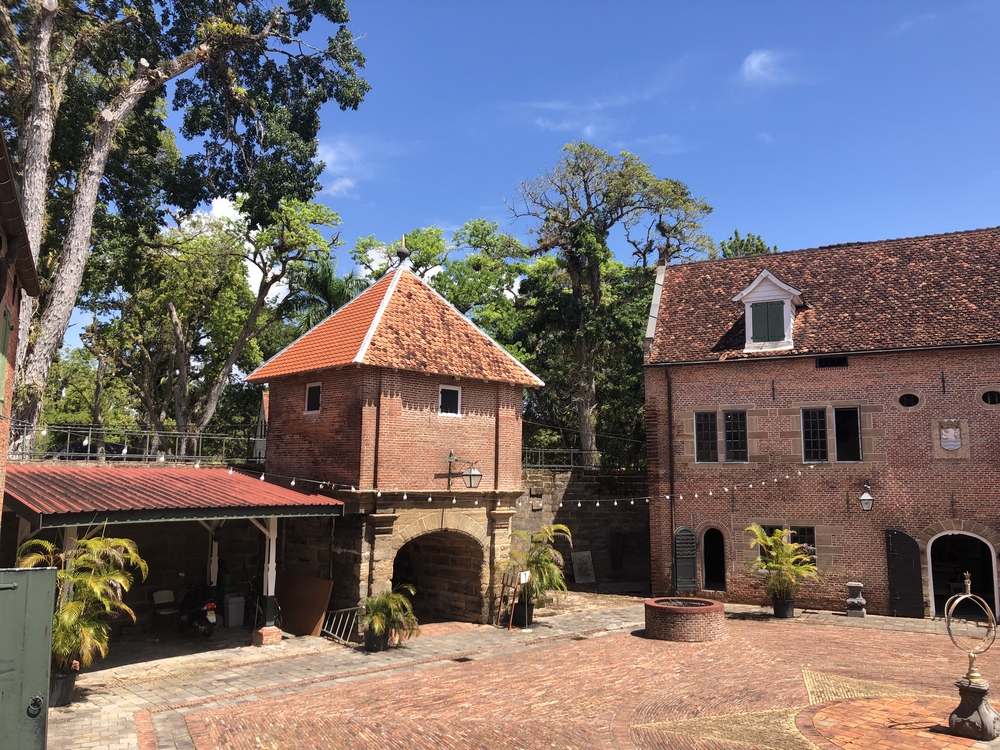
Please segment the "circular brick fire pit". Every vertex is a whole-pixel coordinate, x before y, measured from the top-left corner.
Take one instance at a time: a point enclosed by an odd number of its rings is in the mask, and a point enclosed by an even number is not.
[[[724,604],[712,600],[688,597],[674,597],[670,598],[657,598],[645,600],[645,637],[661,640],[693,642],[711,641],[722,637],[724,628]]]

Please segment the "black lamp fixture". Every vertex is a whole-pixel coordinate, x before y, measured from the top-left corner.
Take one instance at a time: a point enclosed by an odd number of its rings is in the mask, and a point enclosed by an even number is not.
[[[874,498],[870,492],[871,488],[870,480],[866,479],[863,486],[863,493],[859,496],[859,500],[862,510],[868,512],[873,510]]]
[[[461,477],[466,488],[473,489],[477,489],[484,475],[475,467],[476,462],[456,457],[452,449],[446,461],[449,463],[448,472],[448,482],[447,486],[450,491],[452,484],[453,477]],[[466,465],[465,470],[458,474],[454,473],[453,469],[456,462]]]

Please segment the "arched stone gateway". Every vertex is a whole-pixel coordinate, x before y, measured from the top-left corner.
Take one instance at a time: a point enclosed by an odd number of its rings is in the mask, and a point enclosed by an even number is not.
[[[510,545],[510,521],[514,510],[482,507],[429,510],[412,506],[403,509],[397,506],[393,512],[368,515],[370,532],[362,556],[362,570],[368,570],[367,585],[362,587],[362,596],[377,595],[402,582],[413,583],[417,590],[414,604],[420,621],[448,620],[489,622],[491,573],[496,562],[508,557]]]
[[[964,590],[963,575],[968,570],[972,579],[972,592],[980,596],[990,604],[996,615],[999,603],[996,553],[1000,545],[1000,536],[990,528],[978,522],[955,519],[950,519],[930,525],[916,537],[921,553],[921,569],[929,616],[944,616],[943,606],[948,597]]]
[[[392,586],[410,582],[417,590],[413,599],[414,609],[420,622],[447,621],[480,622],[483,618],[485,594],[489,582],[488,567],[484,565],[483,545],[467,535],[453,531],[437,531],[418,536],[403,544],[394,557]]]

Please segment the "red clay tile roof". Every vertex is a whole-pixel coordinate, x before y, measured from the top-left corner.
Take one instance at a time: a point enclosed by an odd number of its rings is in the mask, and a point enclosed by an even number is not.
[[[277,377],[356,363],[397,369],[538,387],[544,383],[409,270],[400,268],[383,278],[350,303],[336,312],[248,376],[248,382],[266,382]]]
[[[67,516],[93,514],[98,521],[117,514],[140,520],[145,512],[164,520],[181,517],[245,517],[263,515],[259,512],[269,508],[273,515],[296,514],[295,510],[314,509],[316,514],[329,514],[344,503],[328,496],[298,491],[259,480],[259,476],[234,472],[231,476],[225,468],[174,467],[24,464],[10,464],[6,472],[5,503],[11,507],[38,516]],[[59,525],[51,522],[43,525]]]
[[[822,354],[1000,343],[1000,227],[929,236],[839,245],[755,257],[671,265],[666,268],[649,363],[689,362],[804,354]],[[775,352],[745,353],[744,304],[730,301],[765,269],[800,291],[806,308],[797,310],[793,331],[794,349]]]

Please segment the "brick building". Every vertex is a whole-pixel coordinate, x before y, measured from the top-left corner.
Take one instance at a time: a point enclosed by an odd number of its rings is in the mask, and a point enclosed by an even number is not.
[[[351,607],[399,582],[413,582],[417,588],[416,607],[423,617],[482,620],[489,610],[488,594],[494,562],[508,555],[512,506],[521,491],[521,416],[524,387],[538,387],[542,382],[405,267],[404,263],[248,376],[248,382],[269,383],[265,473],[272,481],[307,482],[345,502],[345,516],[321,525],[289,521],[284,528],[288,567],[297,572],[334,581],[333,603]],[[467,488],[462,473],[474,470],[482,475],[477,488]]]
[[[869,611],[919,617],[940,614],[946,598],[960,589],[963,571],[972,573],[973,590],[997,608],[997,557],[1000,536],[1000,228],[923,237],[841,245],[771,255],[660,267],[645,343],[649,468],[653,593],[688,590],[730,601],[764,601],[758,579],[746,571],[751,550],[743,529],[750,523],[793,529],[797,541],[813,546],[821,578],[798,594],[799,605],[843,609],[847,581],[862,581]],[[871,511],[863,510],[859,498],[867,491],[874,499]]]
[[[29,247],[21,210],[13,165],[4,140],[0,137],[0,279],[3,285],[0,295],[0,386],[0,419],[9,425],[14,381],[15,356],[22,294],[37,298],[40,291],[34,262]],[[9,429],[0,429],[0,497],[2,497],[9,441]],[[0,540],[17,533],[17,524],[8,524],[6,529],[0,519]]]

